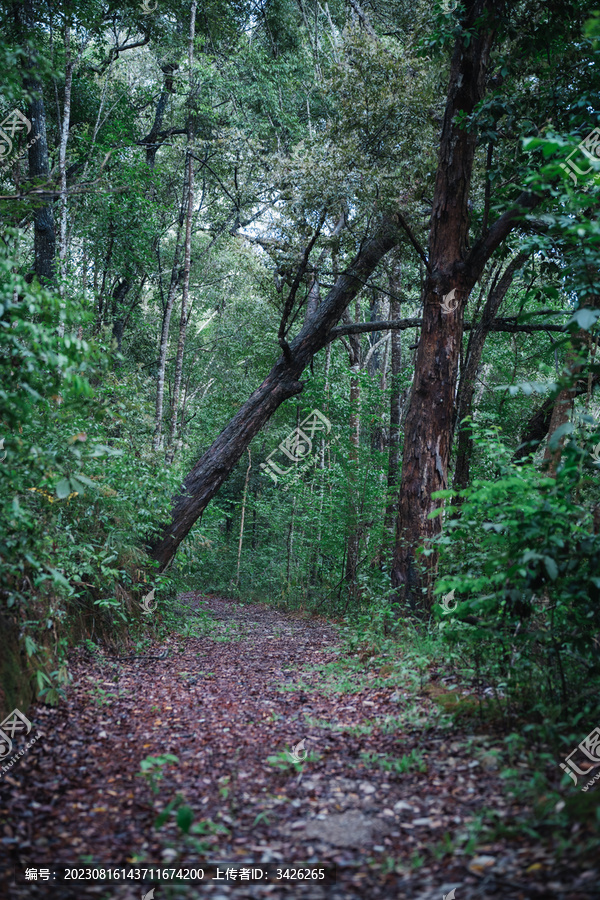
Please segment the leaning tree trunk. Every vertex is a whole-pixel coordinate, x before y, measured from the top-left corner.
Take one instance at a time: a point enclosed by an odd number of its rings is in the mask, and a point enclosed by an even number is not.
[[[423,323],[417,354],[412,394],[405,427],[404,448],[392,581],[399,599],[407,599],[413,609],[423,606],[430,607],[437,562],[436,555],[432,553],[422,571],[417,560],[417,551],[441,531],[440,515],[429,518],[441,505],[431,494],[447,487],[447,476],[454,417],[453,412],[465,304],[488,259],[521,217],[523,206],[531,208],[538,201],[526,195],[519,198],[519,206],[504,213],[469,252],[469,195],[477,136],[461,124],[473,111],[484,95],[485,79],[497,14],[505,5],[491,0],[472,0],[464,4],[463,28],[471,33],[467,46],[462,33],[458,36],[452,61],[447,102],[442,131],[432,210],[426,278],[423,290]]]
[[[528,254],[522,253],[513,259],[506,268],[498,283],[494,285],[487,299],[479,322],[471,334],[466,364],[462,373],[458,395],[456,422],[458,430],[458,448],[452,488],[457,491],[466,487],[469,483],[470,465],[473,444],[471,436],[471,430],[468,423],[463,424],[463,420],[471,415],[476,378],[487,337],[490,331],[495,317],[517,272],[524,265]]]
[[[159,563],[162,571],[171,561],[178,547],[222,485],[252,440],[283,401],[302,392],[303,386],[298,379],[315,354],[327,345],[332,330],[348,305],[371,275],[382,258],[398,241],[398,223],[395,215],[383,221],[377,233],[363,244],[362,248],[346,271],[340,275],[325,299],[276,363],[267,377],[227,425],[208,450],[194,466],[183,482],[180,493],[175,497],[170,522],[150,547],[151,554]]]

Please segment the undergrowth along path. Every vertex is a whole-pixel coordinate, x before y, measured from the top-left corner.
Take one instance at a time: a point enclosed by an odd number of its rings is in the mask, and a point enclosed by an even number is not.
[[[138,658],[116,658],[79,652],[73,660],[74,681],[65,703],[55,709],[39,704],[28,713],[40,738],[0,782],[4,896],[15,899],[89,897],[139,900],[152,885],[104,884],[13,884],[11,865],[40,867],[199,867],[204,862],[239,867],[269,863],[285,867],[337,865],[337,884],[254,885],[219,881],[186,886],[156,885],[154,900],[177,898],[275,898],[293,896],[315,900],[402,898],[440,900],[454,888],[456,900],[535,897],[582,898],[597,896],[598,872],[555,863],[551,847],[513,828],[513,835],[483,843],[475,824],[485,810],[493,810],[507,825],[524,812],[506,793],[492,749],[496,739],[471,720],[458,728],[427,695],[405,661],[383,665],[375,658],[347,658],[338,628],[322,620],[190,593],[180,599],[190,607],[190,634],[176,634]],[[295,762],[289,752],[300,743],[302,762]]]

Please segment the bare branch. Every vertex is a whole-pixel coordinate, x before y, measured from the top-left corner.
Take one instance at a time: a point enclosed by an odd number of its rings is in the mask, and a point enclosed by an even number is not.
[[[345,335],[368,333],[389,330],[405,330],[422,326],[424,320],[420,318],[408,318],[403,320],[360,323],[339,326],[331,330],[329,334],[329,342]],[[564,326],[544,323],[538,324],[522,324],[517,322],[516,318],[506,317],[497,318],[491,323],[490,330],[496,332],[519,333],[550,332],[561,332],[566,333]],[[470,330],[476,327],[478,323],[464,322],[464,330]]]
[[[399,211],[397,217],[400,224],[405,231],[410,241],[422,260],[428,271],[431,272],[431,268],[425,252],[414,235],[408,224]]]

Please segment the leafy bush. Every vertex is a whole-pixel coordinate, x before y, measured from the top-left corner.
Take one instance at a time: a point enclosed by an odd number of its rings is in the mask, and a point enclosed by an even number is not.
[[[445,532],[438,542],[445,573],[436,587],[436,594],[456,590],[457,607],[451,617],[439,611],[444,639],[467,659],[471,673],[494,682],[513,703],[536,714],[538,719],[570,709],[570,718],[588,705],[597,694],[600,671],[600,535],[596,533],[590,487],[595,475],[593,460],[588,450],[571,440],[564,449],[556,478],[540,472],[531,461],[513,465],[509,451],[493,428],[476,431],[475,440],[496,463],[496,478],[476,479],[461,495],[461,507],[447,507]],[[444,490],[435,496],[451,499],[453,492]]]
[[[0,611],[7,626],[17,634],[37,693],[55,703],[68,680],[65,655],[69,636],[109,634],[119,637],[142,615],[133,592],[148,589],[149,565],[143,545],[166,511],[173,478],[131,449],[129,437],[119,433],[123,415],[109,370],[110,358],[102,345],[81,339],[87,320],[79,301],[62,298],[20,276],[4,244],[0,262],[0,438],[3,442],[0,466]]]

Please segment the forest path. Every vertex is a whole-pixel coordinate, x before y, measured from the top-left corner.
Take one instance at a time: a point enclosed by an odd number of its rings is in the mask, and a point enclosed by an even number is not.
[[[238,868],[254,863],[287,867],[337,863],[337,884],[255,885],[217,881],[183,887],[157,885],[155,898],[297,897],[324,900],[403,898],[438,900],[456,887],[456,898],[587,897],[584,884],[593,885],[588,872],[572,895],[575,875],[553,882],[549,892],[536,878],[550,879],[551,857],[536,840],[524,837],[466,849],[460,838],[470,820],[487,807],[509,816],[519,811],[505,799],[493,756],[484,747],[492,738],[478,735],[470,752],[464,745],[474,730],[441,730],[437,706],[417,689],[390,679],[386,668],[371,671],[367,659],[352,673],[338,663],[342,652],[339,630],[323,621],[285,614],[266,606],[187,594],[182,597],[193,615],[206,610],[213,621],[202,637],[175,635],[137,659],[92,659],[85,653],[76,658],[67,702],[54,709],[37,704],[28,714],[41,738],[0,782],[1,843],[16,865],[41,867],[54,865],[185,868],[220,861]],[[86,896],[139,900],[152,885],[47,885],[38,881],[8,888],[8,898],[66,898]],[[197,834],[182,834],[173,811],[159,829],[155,819],[170,801],[192,808]],[[138,774],[144,758],[176,755],[179,761],[163,764],[153,786]],[[285,751],[305,739],[309,757],[296,768]],[[385,754],[376,768],[364,754]],[[165,659],[154,657],[168,647]]]

